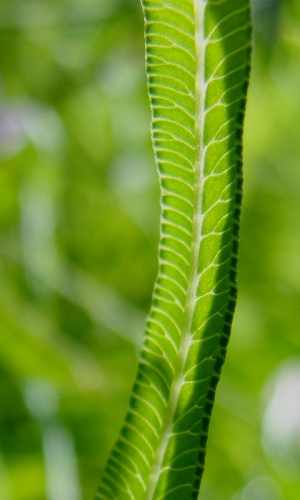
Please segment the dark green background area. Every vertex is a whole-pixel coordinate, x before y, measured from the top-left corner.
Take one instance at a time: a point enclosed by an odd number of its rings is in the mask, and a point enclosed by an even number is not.
[[[107,456],[123,419],[136,370],[137,356],[157,268],[156,254],[159,214],[159,189],[149,133],[150,116],[144,69],[143,22],[139,0],[2,0],[0,6],[0,411],[0,500],[80,500],[92,498]],[[229,350],[214,409],[201,500],[298,500],[300,488],[300,87],[300,5],[298,1],[255,0],[254,6],[254,37],[253,66],[245,128],[245,175],[239,270],[239,298]]]

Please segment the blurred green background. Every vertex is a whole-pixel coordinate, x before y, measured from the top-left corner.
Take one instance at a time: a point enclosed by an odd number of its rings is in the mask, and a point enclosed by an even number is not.
[[[0,7],[0,402],[0,500],[80,500],[93,498],[102,468],[122,422],[136,370],[137,356],[157,268],[156,254],[159,212],[159,191],[149,132],[150,116],[144,70],[143,21],[139,0],[1,0]],[[257,0],[253,2],[254,30],[253,66],[245,130],[245,178],[239,273],[239,298],[228,356],[218,391],[212,422],[201,500],[298,500],[300,493],[300,83],[300,4],[298,0]]]

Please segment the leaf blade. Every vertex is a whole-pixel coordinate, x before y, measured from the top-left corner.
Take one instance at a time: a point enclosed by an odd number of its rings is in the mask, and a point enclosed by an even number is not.
[[[98,498],[138,499],[153,500],[172,498],[182,499],[197,498],[204,463],[206,439],[216,386],[225,355],[236,297],[236,277],[238,225],[241,196],[241,130],[249,64],[250,26],[249,3],[245,0],[213,0],[159,1],[144,0],[144,8],[148,83],[152,114],[152,134],[161,187],[161,234],[159,250],[159,271],[155,285],[144,345],[128,414],[118,442],[111,456],[102,484],[109,484],[109,490],[100,486]],[[114,457],[121,448],[124,452],[123,461],[117,470]]]

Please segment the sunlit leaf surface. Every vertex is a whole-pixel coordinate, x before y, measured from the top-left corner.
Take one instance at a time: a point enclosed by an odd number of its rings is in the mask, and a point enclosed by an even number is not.
[[[98,495],[102,499],[177,499],[197,498],[204,464],[206,439],[216,386],[225,355],[236,300],[236,274],[238,234],[241,197],[241,140],[245,95],[248,79],[250,33],[249,6],[246,0],[194,1],[149,1],[144,2],[147,73],[152,112],[152,135],[161,188],[161,223],[159,253],[159,268],[136,382],[134,386],[130,409],[118,441],[111,455]]]

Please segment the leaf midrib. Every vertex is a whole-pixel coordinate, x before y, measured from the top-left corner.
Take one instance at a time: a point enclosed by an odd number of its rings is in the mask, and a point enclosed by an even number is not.
[[[186,297],[185,309],[184,313],[185,325],[182,332],[182,337],[178,353],[178,366],[175,372],[170,390],[170,395],[165,417],[165,423],[161,433],[160,442],[157,448],[145,495],[145,500],[153,500],[158,480],[162,470],[163,460],[166,452],[174,421],[174,417],[183,383],[185,374],[185,368],[190,346],[192,343],[191,328],[196,301],[199,275],[198,270],[198,263],[202,238],[203,214],[202,205],[203,201],[202,192],[204,177],[204,172],[205,150],[203,141],[204,133],[205,101],[205,79],[204,75],[205,67],[205,46],[204,25],[205,3],[194,0],[195,30],[195,60],[196,64],[195,85],[195,95],[196,99],[195,108],[195,142],[196,152],[195,165],[193,222],[190,264],[190,277]]]

